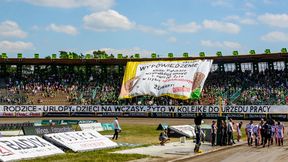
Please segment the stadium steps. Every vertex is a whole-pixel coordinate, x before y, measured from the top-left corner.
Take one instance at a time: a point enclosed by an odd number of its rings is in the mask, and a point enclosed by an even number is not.
[[[31,101],[34,103],[32,104],[43,105],[41,104],[46,105],[70,105],[70,103],[71,102],[67,101],[66,96],[67,94],[63,92],[58,92],[57,91],[56,96],[52,97],[42,97],[40,93],[37,93],[34,97],[33,95],[29,95],[29,101]],[[39,100],[43,101],[40,103],[37,101]]]
[[[2,88],[6,87],[6,84],[4,79],[2,78],[0,78],[0,88]]]
[[[7,93],[6,89],[0,89],[0,96],[6,96],[7,94]]]
[[[233,103],[239,96],[240,98],[241,92],[242,94],[242,90],[240,87],[240,89],[235,92],[235,93],[230,96],[230,98],[229,98],[231,103]]]

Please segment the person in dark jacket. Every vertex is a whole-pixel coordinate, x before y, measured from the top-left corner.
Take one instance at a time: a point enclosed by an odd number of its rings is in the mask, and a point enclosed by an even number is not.
[[[194,150],[195,153],[199,153],[199,151],[201,144],[201,125],[203,118],[202,114],[198,114],[194,119],[195,126],[196,142]]]
[[[211,127],[211,142],[212,146],[215,146],[216,138],[217,130],[217,126],[215,121],[213,119]]]

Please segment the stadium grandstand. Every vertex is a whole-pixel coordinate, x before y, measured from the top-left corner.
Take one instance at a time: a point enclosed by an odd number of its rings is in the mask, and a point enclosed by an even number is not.
[[[231,56],[224,56],[220,53],[212,57],[206,57],[203,52],[197,57],[188,57],[188,53],[184,53],[182,57],[175,57],[170,53],[167,58],[159,58],[153,53],[150,58],[140,58],[140,54],[136,54],[131,58],[124,58],[121,53],[115,58],[100,51],[95,51],[94,55],[78,55],[74,53],[68,54],[62,51],[58,59],[54,53],[51,57],[39,58],[39,54],[35,54],[35,58],[23,58],[22,54],[18,54],[18,58],[8,58],[6,54],[2,53],[0,60],[0,104],[5,105],[44,105],[48,104],[53,105],[145,105],[212,105],[219,104],[220,99],[228,105],[288,105],[288,56],[286,48],[279,53],[271,53],[268,51],[262,54],[256,54],[252,49],[248,55],[238,55],[237,51]],[[148,61],[171,60],[193,60],[195,59],[213,59],[213,65],[206,81],[199,100],[178,100],[167,97],[163,97],[141,96],[123,100],[118,99],[120,91],[126,63],[129,61]]]

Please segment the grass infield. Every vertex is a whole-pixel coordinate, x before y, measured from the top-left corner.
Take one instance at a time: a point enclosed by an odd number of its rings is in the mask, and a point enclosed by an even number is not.
[[[69,151],[62,155],[51,156],[47,157],[38,158],[30,160],[23,160],[23,162],[25,161],[30,162],[85,162],[96,161],[111,162],[118,161],[116,162],[121,162],[138,159],[144,158],[149,156],[138,154],[118,154],[112,153],[112,152],[120,150],[127,149],[127,147],[118,147],[120,148],[109,149],[94,151],[85,152],[77,153],[71,152]]]
[[[132,147],[121,146],[117,148],[100,150],[84,152],[76,153],[70,151],[66,151],[66,153],[62,155],[51,156],[47,157],[38,158],[30,160],[25,160],[23,161],[32,162],[56,162],[89,161],[105,161],[110,162],[115,161],[119,162],[132,160],[144,158],[149,156],[138,154],[119,154],[111,153],[120,150],[124,150]],[[141,147],[150,145],[155,144],[159,144],[158,137],[161,132],[156,129],[158,125],[147,125],[121,124],[122,131],[119,135],[118,141],[114,140],[116,142],[121,142],[133,144],[141,144]],[[112,135],[115,131],[104,131],[100,134],[107,135]],[[179,138],[172,138],[171,141],[179,141]]]

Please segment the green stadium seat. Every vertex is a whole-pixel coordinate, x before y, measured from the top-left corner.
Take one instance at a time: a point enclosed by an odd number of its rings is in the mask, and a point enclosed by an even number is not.
[[[221,55],[222,57],[222,52],[220,51],[219,50],[216,54],[216,56],[220,57]]]
[[[205,57],[205,53],[204,52],[200,52],[199,55],[201,57]]]
[[[183,57],[185,58],[189,57],[189,54],[185,52],[184,54],[183,52]]]
[[[233,56],[238,56],[238,54],[239,56],[238,51],[233,51]]]

